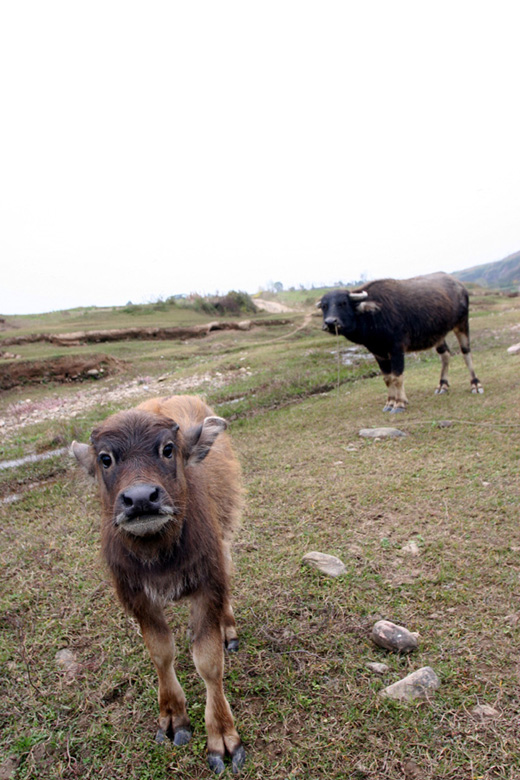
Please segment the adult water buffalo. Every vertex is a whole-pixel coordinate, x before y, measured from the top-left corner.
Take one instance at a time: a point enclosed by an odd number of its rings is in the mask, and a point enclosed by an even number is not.
[[[468,292],[462,283],[445,273],[437,273],[405,280],[383,279],[367,283],[356,291],[340,290],[327,292],[317,304],[323,315],[323,328],[332,334],[339,333],[354,342],[365,346],[376,357],[388,389],[388,397],[383,411],[403,412],[408,404],[403,379],[405,353],[435,347],[441,358],[441,374],[436,393],[445,393],[448,388],[449,349],[445,339],[447,333],[453,329],[470,373],[472,392],[481,394],[484,390],[474,372],[470,350],[468,312]]]
[[[224,754],[230,754],[234,773],[243,766],[245,755],[223,687],[223,642],[229,650],[239,649],[229,592],[230,541],[241,511],[242,495],[239,466],[224,430],[227,424],[196,396],[174,396],[149,400],[134,409],[112,415],[93,431],[90,445],[73,442],[72,449],[78,461],[98,482],[102,508],[102,546],[121,603],[139,622],[143,638],[158,672],[160,717],[157,739],[161,743],[168,735],[176,745],[184,745],[191,738],[191,728],[186,709],[185,697],[174,670],[174,641],[164,615],[164,604],[188,597],[191,605],[192,651],[196,669],[206,684],[207,694],[205,715],[209,766],[218,773],[224,771]]]

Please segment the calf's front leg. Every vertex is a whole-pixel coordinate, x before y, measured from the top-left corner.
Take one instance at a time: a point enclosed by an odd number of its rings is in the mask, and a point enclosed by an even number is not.
[[[210,602],[205,595],[192,599],[193,657],[197,671],[204,681],[207,694],[205,716],[207,736],[208,764],[213,771],[220,773],[225,770],[224,758],[226,753],[231,756],[233,772],[238,772],[245,762],[245,751],[234,725],[231,709],[224,692],[223,683],[223,671],[224,661],[222,641],[222,605],[218,607]]]
[[[144,640],[158,674],[159,727],[156,738],[157,742],[161,743],[169,736],[177,746],[186,744],[190,740],[192,733],[190,722],[187,714],[185,696],[176,676],[174,668],[175,647],[173,636],[164,616],[162,608],[149,602],[147,608],[136,610],[136,616],[139,622]]]

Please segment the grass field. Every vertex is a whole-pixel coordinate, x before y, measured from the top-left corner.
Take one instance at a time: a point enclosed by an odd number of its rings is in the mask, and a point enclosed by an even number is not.
[[[520,356],[507,355],[506,348],[520,339],[520,299],[490,296],[472,299],[472,336],[475,367],[486,394],[473,397],[461,355],[452,358],[449,395],[434,396],[441,364],[433,351],[409,357],[405,375],[410,408],[404,415],[383,415],[385,387],[373,361],[359,355],[338,370],[338,347],[345,357],[349,344],[324,334],[304,297],[286,326],[216,333],[190,342],[128,342],[95,346],[127,362],[122,374],[80,385],[46,385],[17,388],[0,396],[1,460],[67,445],[73,437],[86,441],[92,426],[109,413],[154,395],[199,391],[231,423],[230,431],[243,468],[247,494],[246,512],[235,545],[234,605],[241,642],[239,653],[226,659],[225,687],[249,757],[240,777],[257,780],[469,780],[520,780],[520,403]],[[0,624],[0,779],[11,780],[74,778],[157,780],[212,777],[205,761],[204,688],[193,667],[186,630],[187,606],[174,604],[168,612],[177,637],[177,668],[195,730],[193,740],[184,748],[156,745],[156,677],[135,623],[121,611],[99,555],[96,493],[65,455],[46,461],[0,472],[1,567]],[[428,702],[401,704],[380,697],[381,689],[412,671],[429,664],[442,680],[440,689]],[[420,633],[419,650],[408,656],[391,655],[371,644],[369,631],[378,618],[390,619]],[[347,573],[333,580],[303,565],[302,556],[313,549],[342,558]],[[357,436],[361,427],[398,426],[408,436],[397,440],[368,441]],[[74,654],[75,664],[67,674],[55,659],[64,647]],[[368,661],[385,661],[391,670],[381,679],[366,668]],[[487,718],[472,713],[477,704],[491,705],[498,714]],[[404,548],[415,540],[418,555]]]

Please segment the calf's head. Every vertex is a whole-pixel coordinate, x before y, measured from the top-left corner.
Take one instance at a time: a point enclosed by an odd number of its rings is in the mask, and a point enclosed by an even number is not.
[[[134,549],[159,537],[164,541],[174,542],[180,536],[186,511],[187,495],[186,469],[194,466],[205,458],[218,435],[227,427],[226,421],[218,417],[206,417],[202,423],[182,430],[176,422],[165,416],[142,410],[134,409],[111,416],[93,431],[90,445],[72,442],[72,451],[78,461],[86,471],[97,479],[106,522],[128,547]]]

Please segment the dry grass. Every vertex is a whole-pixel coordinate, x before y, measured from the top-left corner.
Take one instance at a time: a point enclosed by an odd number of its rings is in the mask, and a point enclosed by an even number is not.
[[[519,365],[504,349],[514,340],[509,329],[520,321],[517,303],[500,299],[473,319],[476,368],[487,393],[472,397],[461,357],[454,358],[449,396],[433,396],[439,370],[436,358],[428,354],[407,362],[407,391],[412,403],[406,415],[383,416],[384,385],[380,377],[360,379],[316,396],[322,370],[335,377],[334,340],[322,337],[317,325],[278,348],[244,335],[239,343],[228,337],[188,348],[182,370],[217,372],[231,374],[229,384],[206,388],[212,402],[229,413],[230,394],[247,394],[249,404],[237,409],[232,435],[243,466],[247,489],[247,511],[235,547],[235,603],[242,650],[226,662],[226,687],[248,754],[243,780],[407,779],[415,777],[441,780],[520,779],[520,700],[519,696],[520,552],[518,463],[520,452]],[[187,748],[157,747],[153,741],[157,713],[155,676],[134,622],[120,611],[98,556],[96,498],[71,465],[60,472],[53,463],[53,478],[24,493],[21,501],[0,507],[2,549],[0,617],[1,707],[0,771],[17,780],[33,778],[181,779],[211,777],[204,760],[204,689],[191,664],[184,605],[170,608],[178,643],[178,668],[196,733]],[[430,702],[407,706],[381,699],[378,691],[410,670],[430,664],[442,679],[441,688]],[[392,656],[372,646],[368,637],[373,622],[383,616],[421,633],[420,649],[410,657]],[[302,565],[302,555],[314,549],[340,556],[348,568],[342,578],[331,580]],[[394,424],[409,434],[405,439],[375,442],[358,438],[359,428]],[[65,646],[74,652],[78,665],[67,677],[54,657]],[[53,425],[22,429],[28,447],[53,434]],[[367,661],[386,660],[391,670],[383,680],[367,671]],[[471,710],[480,702],[497,709],[497,719],[477,720]],[[107,412],[100,408],[74,423],[81,431]],[[12,476],[12,488],[23,488],[24,470]],[[415,539],[420,553],[413,557],[402,548]],[[246,361],[252,376],[240,376],[237,367]],[[269,391],[269,371],[278,389]],[[440,420],[451,420],[452,427],[438,427]],[[36,478],[47,477],[43,464]]]

